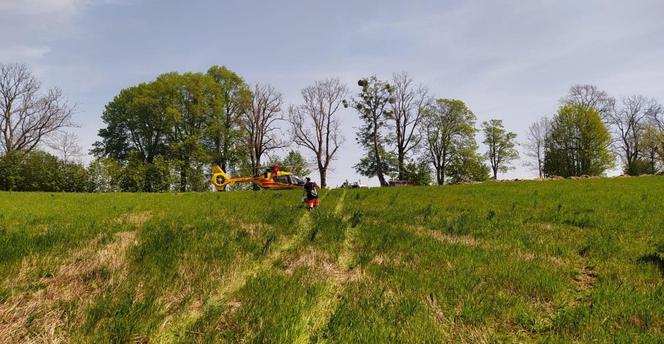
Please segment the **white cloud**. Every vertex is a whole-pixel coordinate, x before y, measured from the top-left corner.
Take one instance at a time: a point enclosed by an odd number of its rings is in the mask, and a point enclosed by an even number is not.
[[[89,0],[0,0],[0,11],[9,11],[27,15],[41,15],[45,14],[60,15],[69,15],[74,14],[87,4]]]

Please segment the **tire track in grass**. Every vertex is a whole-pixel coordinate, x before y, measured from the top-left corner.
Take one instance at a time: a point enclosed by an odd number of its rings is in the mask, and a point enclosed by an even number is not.
[[[302,316],[301,321],[301,327],[303,331],[294,343],[309,343],[321,341],[322,332],[336,310],[345,287],[343,283],[349,279],[330,278],[328,283],[322,291],[318,301],[311,310]],[[356,229],[348,225],[346,228],[346,233],[341,252],[338,258],[337,264],[341,269],[342,272],[348,272],[353,258],[353,244],[356,234]],[[345,198],[347,191],[344,190],[337,203],[334,210],[335,214],[340,215],[343,209]]]
[[[494,253],[502,253],[519,260],[526,261],[535,261],[538,259],[545,261],[559,267],[569,267],[575,265],[575,262],[571,262],[562,258],[539,253],[509,246],[504,244],[488,241],[481,240],[470,235],[463,235],[451,234],[441,231],[429,229],[423,226],[405,225],[403,228],[412,234],[422,238],[431,238],[442,243],[480,249]]]
[[[208,299],[203,307],[194,307],[184,312],[187,314],[173,319],[173,324],[169,324],[170,319],[167,319],[161,324],[159,333],[156,337],[161,341],[174,341],[178,334],[184,332],[202,316],[206,313],[206,308],[232,303],[229,297],[242,289],[249,280],[270,269],[274,263],[282,257],[284,253],[295,247],[306,238],[311,226],[311,221],[310,212],[305,212],[298,221],[296,233],[291,236],[280,244],[275,246],[265,258],[251,264],[246,269],[240,270],[234,270],[217,291]],[[321,198],[321,200],[325,199],[329,193],[329,189]]]

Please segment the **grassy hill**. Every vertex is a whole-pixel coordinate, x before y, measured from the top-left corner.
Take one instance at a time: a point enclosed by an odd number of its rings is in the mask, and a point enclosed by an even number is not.
[[[0,342],[272,342],[276,343],[347,342],[403,343],[533,341],[563,342],[620,341],[658,342],[664,338],[664,177],[517,182],[474,185],[323,191],[321,208],[309,213],[299,206],[300,192],[249,192],[190,194],[86,194],[0,193]]]

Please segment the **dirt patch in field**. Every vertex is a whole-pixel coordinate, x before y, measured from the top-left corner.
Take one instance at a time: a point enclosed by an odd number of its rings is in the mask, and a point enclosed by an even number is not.
[[[532,251],[526,250],[501,243],[489,242],[490,241],[483,242],[471,236],[465,235],[455,235],[433,230],[419,226],[409,226],[408,228],[413,231],[416,235],[423,237],[429,237],[441,242],[469,247],[477,247],[488,251],[497,252],[503,252],[512,257],[528,262],[536,261],[537,259],[541,259],[560,267],[568,267],[571,263],[564,258],[539,254]],[[385,257],[375,257],[373,262],[380,264],[385,261]]]
[[[371,261],[372,264],[379,265],[387,265],[400,266],[407,265],[402,256],[398,255],[388,256],[384,254],[376,254]]]
[[[311,247],[307,247],[306,249],[302,250],[295,255],[285,257],[284,260],[285,270],[286,274],[291,275],[298,269],[303,268],[308,268],[325,278],[331,278],[340,283],[359,280],[363,275],[357,270],[352,270],[346,271],[342,269],[336,264],[332,260],[328,255]]]
[[[234,225],[236,225],[242,230],[248,233],[250,237],[254,238],[270,229],[270,225],[263,223],[250,223],[238,222]]]
[[[135,243],[135,232],[122,232],[115,235],[111,243],[100,247],[102,240],[98,239],[72,255],[51,275],[30,280],[29,276],[35,275],[30,271],[39,268],[28,261],[23,266],[16,279],[6,282],[6,287],[21,291],[16,293],[4,303],[0,305],[0,342],[5,343],[34,342],[63,343],[68,341],[68,329],[83,321],[83,309],[94,301],[97,295],[111,287],[120,284],[127,276],[126,250]]]
[[[520,250],[521,249],[517,249],[514,251],[516,256],[517,257],[521,260],[526,261],[532,261],[536,258],[536,254],[532,252],[528,251]]]
[[[128,213],[124,214],[115,219],[115,223],[120,224],[127,224],[132,225],[137,227],[141,227],[154,216],[152,214],[150,211],[144,211],[140,212]]]
[[[273,227],[266,223],[258,222],[260,223],[250,223],[241,221],[238,217],[228,217],[224,219],[225,222],[242,231],[243,231],[253,238],[257,237],[269,231]]]
[[[566,259],[561,257],[553,256],[545,256],[545,259],[549,262],[556,266],[561,267],[565,267],[570,265],[571,263]]]
[[[413,230],[415,234],[420,236],[429,237],[439,241],[451,244],[458,245],[473,247],[479,246],[480,242],[476,239],[471,236],[465,235],[454,235],[438,231],[431,230],[421,226],[409,226],[409,229]]]
[[[578,288],[583,291],[589,291],[596,283],[598,279],[598,273],[591,268],[587,266],[582,267],[573,278],[576,283]]]

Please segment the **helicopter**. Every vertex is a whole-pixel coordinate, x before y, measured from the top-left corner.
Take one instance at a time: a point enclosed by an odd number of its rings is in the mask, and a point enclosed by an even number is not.
[[[264,173],[251,177],[242,177],[232,178],[225,173],[219,165],[213,165],[212,172],[211,182],[218,191],[223,191],[228,186],[232,186],[236,183],[253,183],[261,189],[270,190],[302,189],[306,181],[290,172],[283,171],[273,167],[268,169]],[[282,166],[287,168],[293,166]]]

